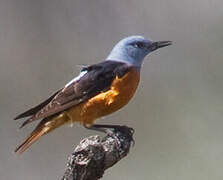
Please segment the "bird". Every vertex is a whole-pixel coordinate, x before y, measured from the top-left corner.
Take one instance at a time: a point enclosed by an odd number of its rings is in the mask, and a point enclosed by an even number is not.
[[[65,86],[57,91],[44,101],[38,105],[20,114],[13,119],[29,118],[19,127],[21,128],[34,121],[42,119],[37,126],[22,144],[18,146],[15,150],[16,153],[21,154],[42,136],[65,124],[72,124],[77,121],[85,127],[95,129],[103,127],[94,123],[96,119],[112,113],[120,109],[128,103],[135,93],[140,80],[140,73],[143,61],[148,54],[160,48],[168,46],[173,43],[170,41],[153,41],[142,36],[134,35],[125,38],[119,41],[113,48],[108,56],[104,61],[91,65],[86,65],[81,68],[79,75],[66,84]],[[110,127],[105,125],[104,127]]]

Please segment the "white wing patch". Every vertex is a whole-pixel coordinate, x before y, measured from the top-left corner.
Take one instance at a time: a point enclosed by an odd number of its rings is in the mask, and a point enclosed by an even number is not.
[[[72,84],[72,83],[77,81],[87,73],[87,71],[81,71],[79,75],[78,76],[74,78],[69,82],[65,85],[65,88]]]

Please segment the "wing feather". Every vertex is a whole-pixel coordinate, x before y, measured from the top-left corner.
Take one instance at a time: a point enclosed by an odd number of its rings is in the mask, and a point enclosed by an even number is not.
[[[23,114],[28,115],[26,114],[31,114],[35,113],[32,117],[25,121],[21,127],[22,127],[31,122],[42,118],[46,118],[55,114],[61,112],[79,104],[93,97],[101,92],[109,89],[112,82],[116,76],[122,77],[129,69],[129,65],[120,62],[108,61],[104,61],[104,62],[97,64],[85,67],[84,70],[88,72],[84,74],[71,83],[69,83],[62,89],[56,93],[43,103],[38,106],[34,111],[28,110],[27,112],[20,115],[16,117],[18,118],[25,117]],[[35,111],[38,109],[38,112]]]
[[[59,91],[62,91],[60,90],[58,91],[51,96],[49,98],[38,105],[20,114],[13,119],[15,120],[20,119],[26,117],[36,114],[36,113],[48,104],[49,104],[50,101],[57,95]]]

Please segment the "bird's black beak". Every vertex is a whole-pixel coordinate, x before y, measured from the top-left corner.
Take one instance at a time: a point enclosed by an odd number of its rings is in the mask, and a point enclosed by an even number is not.
[[[151,51],[153,51],[160,48],[167,46],[172,45],[172,42],[170,41],[156,41],[158,42],[154,42],[147,48]]]

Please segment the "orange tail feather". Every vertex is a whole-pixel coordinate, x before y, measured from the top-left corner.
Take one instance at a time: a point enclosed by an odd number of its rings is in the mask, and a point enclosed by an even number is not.
[[[41,131],[33,132],[21,145],[16,148],[15,152],[19,154],[21,154],[27,149],[38,139],[44,134],[45,134],[45,132],[43,128]]]
[[[50,118],[46,118],[41,121],[37,126],[33,132],[31,134],[21,145],[16,148],[15,152],[19,154],[21,154],[28,148],[37,140],[43,135],[48,133],[60,126],[68,122],[69,122],[69,120],[68,116],[64,113]]]

